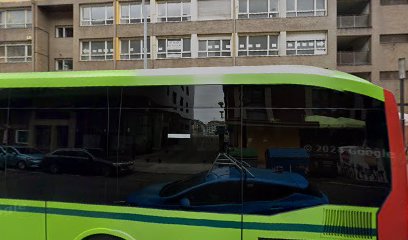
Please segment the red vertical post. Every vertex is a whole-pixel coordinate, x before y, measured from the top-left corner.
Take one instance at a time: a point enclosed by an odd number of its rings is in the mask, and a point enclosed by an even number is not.
[[[386,121],[388,132],[391,165],[392,189],[390,194],[381,209],[378,216],[378,231],[380,240],[385,240],[408,239],[408,190],[407,163],[405,153],[401,126],[396,101],[392,93],[384,89]]]

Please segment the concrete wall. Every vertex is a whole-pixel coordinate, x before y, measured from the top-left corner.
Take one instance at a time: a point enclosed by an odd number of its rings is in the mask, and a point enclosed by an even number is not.
[[[230,19],[210,20],[199,20],[198,12],[193,10],[199,3],[195,0],[190,3],[193,7],[192,14],[192,21],[176,23],[155,23],[154,17],[156,13],[152,11],[152,23],[148,23],[148,35],[152,37],[152,50],[157,49],[156,36],[192,36],[193,40],[197,40],[196,36],[232,35],[232,46],[236,48],[237,34],[264,33],[281,33],[282,38],[281,47],[285,47],[286,40],[284,37],[286,32],[307,31],[320,31],[327,32],[327,55],[322,56],[268,57],[240,57],[235,59],[235,50],[232,50],[232,57],[222,58],[197,58],[196,54],[192,54],[193,59],[165,59],[155,60],[153,54],[148,66],[152,68],[202,66],[264,65],[269,64],[300,64],[313,65],[336,69],[336,4],[329,0],[327,16],[321,17],[285,18],[286,12],[281,12],[281,18],[236,20]],[[116,59],[109,61],[80,61],[80,41],[92,39],[111,39],[115,41],[125,38],[143,36],[143,24],[99,26],[84,27],[80,25],[80,4],[95,3],[112,3],[113,6],[117,6],[117,0],[110,1],[102,0],[91,1],[83,0],[72,0],[68,2],[60,0],[40,0],[35,2],[38,7],[35,10],[36,14],[35,55],[35,71],[54,71],[56,58],[73,58],[74,70],[122,69],[135,68],[143,68],[142,60],[122,61]],[[55,27],[59,25],[74,25],[74,37],[70,39],[55,39]],[[238,10],[238,0],[233,0],[231,4],[231,9]],[[14,35],[20,38],[26,34],[24,29]],[[64,6],[69,6],[72,11],[63,11]],[[150,1],[151,7],[154,11],[155,1]],[[192,42],[192,50],[196,50],[196,43]],[[60,7],[58,11],[52,10],[54,6]],[[17,3],[8,3],[8,6],[13,6]],[[20,4],[31,5],[28,1]],[[284,56],[285,50],[280,51]],[[231,18],[235,15],[231,11]],[[0,3],[0,7],[4,4],[6,3]],[[117,47],[120,45],[114,43]]]
[[[49,13],[49,29],[48,27],[49,35],[49,70],[51,71],[55,70],[55,59],[68,58],[73,58],[73,38],[56,38],[55,30],[57,26],[66,26],[73,25],[73,15],[72,11],[57,11]]]

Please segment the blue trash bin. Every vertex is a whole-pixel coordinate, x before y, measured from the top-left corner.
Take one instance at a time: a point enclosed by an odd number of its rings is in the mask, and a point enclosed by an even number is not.
[[[266,167],[278,171],[285,171],[298,173],[305,176],[308,173],[309,169],[310,155],[305,149],[301,148],[270,148],[266,150]]]

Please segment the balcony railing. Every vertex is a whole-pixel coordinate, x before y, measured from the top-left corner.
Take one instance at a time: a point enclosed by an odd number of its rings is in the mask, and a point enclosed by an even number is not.
[[[345,52],[339,51],[337,54],[337,65],[349,65],[353,66],[360,65],[369,65],[370,63],[370,53],[369,51],[351,52],[343,51]]]
[[[337,19],[337,27],[340,28],[365,28],[370,26],[370,15],[358,15],[354,16],[338,16]]]

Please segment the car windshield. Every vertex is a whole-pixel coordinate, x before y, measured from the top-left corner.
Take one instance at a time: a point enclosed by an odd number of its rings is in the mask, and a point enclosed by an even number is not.
[[[42,152],[34,148],[26,147],[15,147],[15,148],[19,153],[24,154],[42,154]]]
[[[106,155],[105,154],[103,150],[99,149],[86,149],[87,151],[95,157],[98,158],[105,158]]]
[[[160,195],[162,197],[168,197],[176,194],[187,189],[204,182],[205,179],[208,173],[207,172],[203,172],[198,174],[197,174],[185,179],[171,183],[168,184],[161,190]]]

